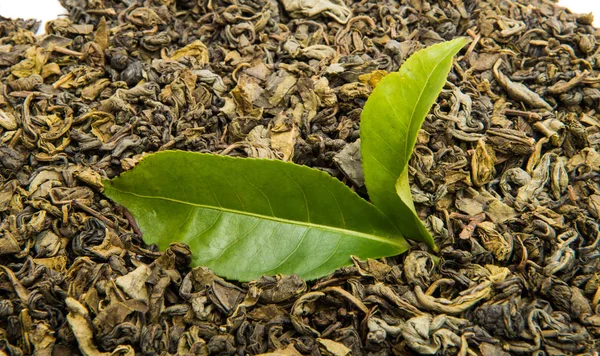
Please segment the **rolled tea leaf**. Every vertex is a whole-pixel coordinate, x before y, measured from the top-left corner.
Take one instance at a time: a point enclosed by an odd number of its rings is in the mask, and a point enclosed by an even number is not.
[[[395,225],[377,208],[361,198],[338,180],[321,171],[307,167],[279,161],[232,157],[181,151],[164,151],[147,156],[132,170],[104,183],[104,194],[130,211],[136,219],[146,243],[154,243],[164,250],[173,242],[187,243],[193,252],[193,265],[210,267],[216,273],[227,278],[248,281],[265,275],[284,274],[297,274],[306,279],[313,279],[326,275],[343,266],[351,264],[351,254],[364,259],[396,255],[405,251],[408,246]]]
[[[426,242],[435,250],[435,244],[430,234],[417,216],[410,190],[407,166],[415,144],[418,132],[424,120],[444,85],[452,64],[453,56],[470,40],[466,38],[458,38],[452,41],[440,43],[416,52],[402,65],[398,72],[390,73],[381,80],[368,98],[361,116],[361,151],[365,183],[371,201],[393,221],[405,237]]]

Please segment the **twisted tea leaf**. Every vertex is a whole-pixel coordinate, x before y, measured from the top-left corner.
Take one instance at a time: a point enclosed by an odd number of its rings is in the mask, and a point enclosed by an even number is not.
[[[441,90],[452,65],[453,56],[470,40],[466,38],[459,38],[454,40],[434,45],[412,55],[401,67],[398,72],[389,74],[381,80],[367,100],[361,116],[361,150],[365,183],[372,202],[396,223],[401,232],[407,237],[427,242],[431,248],[436,248],[433,239],[417,216],[410,190],[407,167],[409,159],[414,147],[419,129]]]
[[[404,252],[408,246],[396,227],[374,206],[362,199],[339,181],[318,170],[278,161],[230,157],[179,151],[163,151],[145,157],[136,168],[110,181],[105,181],[105,195],[128,209],[135,217],[147,243],[156,243],[162,250],[175,241],[187,243],[194,252],[193,264],[211,267],[217,274],[231,279],[248,280],[271,274],[297,274],[306,279],[313,279],[327,274],[340,267],[351,264],[350,255],[356,255],[363,259],[395,255]]]

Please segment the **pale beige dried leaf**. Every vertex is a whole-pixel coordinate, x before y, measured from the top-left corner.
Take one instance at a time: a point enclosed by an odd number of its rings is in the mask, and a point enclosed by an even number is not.
[[[340,343],[329,339],[317,338],[316,340],[321,345],[320,349],[323,354],[333,356],[345,356],[351,354],[351,349]]]
[[[192,57],[196,59],[200,63],[198,64],[204,65],[208,64],[209,58],[209,52],[205,44],[201,40],[197,40],[184,47],[179,49],[173,53],[170,57],[171,60],[176,60],[180,59],[184,57]]]
[[[115,283],[129,296],[134,299],[144,301],[148,301],[148,290],[146,284],[147,279],[151,275],[152,271],[148,266],[144,264],[140,264],[136,269],[129,273],[123,276],[116,278]]]
[[[106,20],[103,16],[98,23],[94,37],[94,41],[103,51],[107,49],[109,44],[109,32],[106,24]]]

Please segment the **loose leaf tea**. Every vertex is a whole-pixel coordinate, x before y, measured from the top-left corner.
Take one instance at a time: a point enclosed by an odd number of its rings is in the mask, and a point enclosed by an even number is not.
[[[453,56],[470,40],[466,38],[459,38],[449,42],[437,44],[413,54],[400,68],[397,73],[390,73],[379,82],[367,101],[361,115],[361,151],[365,183],[372,202],[394,221],[400,230],[406,237],[427,242],[432,249],[436,247],[431,235],[422,223],[415,209],[408,179],[408,163],[416,141],[418,133],[425,118],[443,86],[453,61]]]
[[[600,36],[590,14],[575,14],[549,0],[60,0],[70,15],[46,23],[44,35],[38,35],[39,21],[0,18],[0,355],[295,355],[596,355],[600,338]],[[191,261],[203,255],[184,243],[147,244],[133,214],[103,195],[103,181],[123,174],[159,151],[174,150],[242,158],[279,160],[323,171],[368,201],[372,195],[365,183],[360,144],[366,133],[360,120],[363,108],[386,74],[396,72],[420,49],[463,36],[473,39],[454,59],[446,82],[418,132],[406,172],[416,212],[440,249],[434,252],[423,243],[412,244],[404,254],[379,259],[351,257],[350,264],[309,283],[296,275],[265,276],[246,282],[228,280]]]
[[[181,151],[167,151],[153,154],[145,158],[132,170],[111,181],[106,181],[104,194],[128,209],[136,219],[146,242],[165,249],[173,242],[187,243],[194,252],[193,263],[198,266],[208,266],[219,275],[232,279],[247,281],[266,275],[283,274],[296,274],[306,279],[314,279],[351,263],[350,256],[355,255],[361,258],[376,258],[395,255],[406,251],[408,245],[395,226],[375,207],[358,196],[339,181],[323,172],[309,168],[274,160],[244,159]]]

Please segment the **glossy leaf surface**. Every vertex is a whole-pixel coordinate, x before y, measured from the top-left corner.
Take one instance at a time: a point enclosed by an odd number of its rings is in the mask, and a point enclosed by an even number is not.
[[[432,237],[420,220],[416,213],[410,190],[408,179],[408,163],[414,147],[419,129],[444,85],[452,64],[453,57],[469,40],[465,38],[459,38],[452,41],[437,44],[419,51],[406,60],[398,72],[390,73],[381,80],[367,100],[361,116],[361,152],[365,182],[371,201],[395,223],[405,237],[427,242],[433,249],[435,246]]]
[[[164,151],[147,156],[135,168],[110,181],[105,181],[105,195],[128,209],[136,219],[146,243],[156,243],[163,251],[171,242],[182,242],[188,244],[193,252],[193,264],[210,267],[215,273],[228,278],[246,281],[266,275],[295,273],[308,280],[326,275],[343,266],[351,264],[351,254],[364,259],[396,255],[405,251],[408,246],[395,225],[374,206],[358,196],[338,180],[321,171],[280,161],[230,157],[182,151]]]

